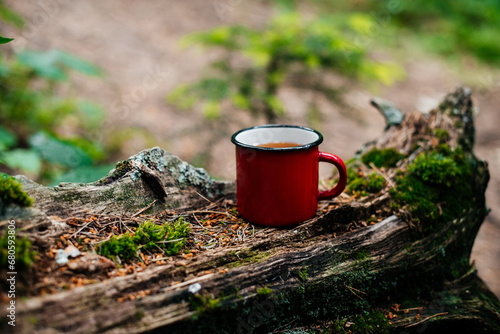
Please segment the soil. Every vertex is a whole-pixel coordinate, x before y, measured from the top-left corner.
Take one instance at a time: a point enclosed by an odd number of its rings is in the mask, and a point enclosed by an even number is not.
[[[268,20],[273,11],[267,2],[218,0],[210,1],[193,0],[188,2],[151,0],[146,2],[128,0],[88,1],[72,2],[61,0],[50,0],[33,2],[6,0],[7,4],[26,18],[26,26],[21,32],[9,27],[2,27],[2,34],[17,39],[9,45],[16,50],[26,48],[43,50],[55,48],[65,50],[100,66],[105,72],[104,78],[90,78],[73,74],[73,93],[104,105],[108,118],[95,138],[101,138],[126,127],[137,129],[135,133],[147,133],[138,137],[128,133],[121,151],[109,160],[120,160],[151,146],[159,146],[187,161],[197,162],[205,149],[208,141],[213,159],[205,161],[207,171],[213,176],[224,179],[235,179],[234,149],[228,138],[231,133],[242,127],[262,124],[263,119],[254,119],[241,112],[215,127],[197,111],[179,111],[165,103],[165,97],[176,85],[196,79],[204,70],[206,65],[218,57],[218,51],[195,47],[181,48],[180,39],[189,33],[225,24],[244,24],[259,26]],[[471,87],[478,112],[476,119],[476,154],[489,162],[491,178],[487,193],[487,202],[491,212],[479,231],[472,253],[472,257],[480,276],[496,295],[500,297],[500,242],[500,211],[497,206],[500,198],[500,133],[497,128],[500,118],[497,108],[500,104],[500,72],[477,64],[467,56],[448,62],[420,51],[411,40],[400,41],[400,50],[382,51],[376,57],[391,58],[404,66],[407,72],[406,79],[389,87],[363,87],[340,81],[340,85],[350,85],[345,98],[348,109],[318,102],[322,111],[320,119],[312,125],[326,137],[321,150],[334,153],[347,160],[365,143],[377,137],[384,129],[384,119],[368,103],[375,95],[389,100],[404,112],[414,109],[428,111],[456,86],[467,85]],[[311,96],[299,96],[292,91],[281,91],[288,115],[279,122],[294,124],[307,124],[306,105]],[[330,169],[321,167],[321,176],[330,174]],[[211,141],[210,132],[219,134],[218,140]]]

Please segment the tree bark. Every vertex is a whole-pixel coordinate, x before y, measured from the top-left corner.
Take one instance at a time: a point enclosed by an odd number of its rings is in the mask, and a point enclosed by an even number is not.
[[[346,196],[321,204],[316,217],[293,228],[285,229],[255,227],[255,233],[236,245],[205,250],[186,260],[179,256],[166,264],[149,266],[142,272],[114,278],[70,290],[18,301],[16,330],[28,333],[160,332],[177,333],[266,333],[317,325],[358,330],[361,322],[368,323],[372,332],[439,332],[456,329],[494,333],[500,333],[500,303],[477,275],[469,260],[474,239],[487,213],[484,196],[489,176],[486,162],[477,159],[473,152],[474,133],[472,101],[468,90],[461,88],[447,96],[440,106],[426,115],[414,111],[406,114],[401,124],[393,124],[376,140],[363,147],[362,152],[372,148],[394,148],[407,156],[394,168],[365,167],[375,169],[387,179],[387,185],[378,193],[356,198]],[[36,200],[34,209],[9,208],[2,219],[16,219],[26,235],[34,237],[43,230],[47,239],[66,228],[51,217],[76,216],[84,211],[109,214],[138,213],[158,214],[165,210],[188,214],[220,199],[234,199],[234,183],[211,180],[203,171],[194,168],[158,148],[142,152],[120,164],[105,178],[92,184],[64,184],[53,189],[40,186],[20,176],[25,188]],[[395,185],[398,172],[406,170],[419,153],[428,151],[444,140],[451,148],[461,148],[472,166],[470,209],[424,233],[418,229],[418,224],[405,209],[397,211],[393,208],[390,189]],[[447,131],[446,139],[435,137],[436,129]],[[139,298],[124,298],[142,291],[148,291]],[[375,324],[376,312],[386,316]]]

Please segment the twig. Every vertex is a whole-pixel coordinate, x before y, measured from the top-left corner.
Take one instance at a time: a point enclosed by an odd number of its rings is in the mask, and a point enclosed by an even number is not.
[[[448,314],[448,312],[441,312],[443,313],[439,313],[428,317],[418,322],[405,326],[405,328],[411,327],[417,325],[426,321],[432,318],[437,316],[444,315]]]
[[[204,229],[209,230],[207,227],[203,226],[194,213],[193,216],[198,224]]]
[[[196,192],[198,195],[213,205],[217,205],[216,204],[208,199],[204,196],[202,195],[198,192]]]
[[[364,292],[360,290],[359,290],[347,285],[344,286],[349,289],[353,294],[362,300],[364,299],[355,292],[356,291],[358,292],[366,295],[366,292]]]
[[[151,259],[150,262],[154,262],[162,260],[166,260],[170,258],[171,257],[161,257],[159,258]]]
[[[155,243],[159,244],[157,243],[161,243],[162,244],[175,242],[183,240],[185,238],[179,238],[177,239],[167,240],[155,242]]]
[[[153,205],[154,205],[157,200],[155,199],[154,201],[147,206],[141,209],[132,215],[131,217],[134,217],[145,211],[151,207]]]
[[[422,307],[413,307],[415,308],[411,308],[403,309],[395,310],[393,311],[401,312],[405,312],[415,310],[421,310],[424,308]]]
[[[183,215],[185,215],[197,213],[211,213],[224,215],[228,216],[232,216],[237,218],[238,217],[226,211],[222,211],[206,210],[194,210],[196,211],[192,211],[184,212]]]
[[[394,182],[383,172],[377,167],[375,165],[373,162],[370,162],[370,167],[376,171],[379,175],[383,176],[386,181],[391,188],[394,188],[395,186]]]
[[[83,226],[77,231],[73,233],[70,237],[71,238],[75,236],[85,228],[91,223],[95,221],[92,220],[91,221],[87,223]]]
[[[122,222],[122,218],[120,216],[120,225],[123,225],[130,233],[134,233],[135,232],[131,230],[125,223],[126,222]],[[154,203],[153,201],[152,205]]]

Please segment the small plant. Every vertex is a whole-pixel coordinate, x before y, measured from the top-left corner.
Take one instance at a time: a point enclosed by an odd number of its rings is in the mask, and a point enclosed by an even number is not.
[[[497,0],[485,1],[466,0],[416,1],[396,1],[390,0],[372,1],[362,0],[358,1],[338,0],[333,5],[330,1],[320,0],[311,1],[317,12],[327,13],[332,11],[348,14],[354,11],[361,11],[369,13],[375,17],[375,28],[366,31],[362,40],[367,42],[374,40],[373,45],[390,42],[396,48],[395,40],[399,42],[404,38],[411,40],[413,44],[419,44],[430,52],[444,55],[450,60],[456,59],[462,55],[471,55],[485,64],[496,66],[500,65],[500,45],[496,37],[500,34],[500,4]],[[295,0],[290,2],[297,4],[301,2]]]
[[[24,50],[9,57],[0,54],[0,114],[0,162],[6,166],[8,170],[19,171],[42,183],[49,183],[59,178],[67,181],[66,172],[80,168],[86,168],[86,173],[90,178],[87,182],[97,179],[103,175],[103,171],[92,174],[92,167],[106,157],[102,143],[97,142],[93,134],[98,131],[104,119],[104,112],[97,104],[72,97],[61,98],[56,92],[69,80],[68,73],[71,70],[95,76],[100,74],[100,70],[93,65],[66,52],[58,50],[51,50],[43,52]],[[70,128],[75,135],[70,137],[60,135],[62,128]]]
[[[392,148],[386,148],[382,149],[374,148],[369,151],[361,156],[361,160],[364,164],[368,166],[372,163],[379,168],[383,167],[392,168],[396,166],[397,162],[404,158],[406,156],[400,153],[396,150]]]
[[[33,204],[33,200],[26,192],[22,190],[22,186],[20,182],[14,178],[4,173],[0,173],[0,202],[4,205],[15,204],[24,207],[28,207]]]
[[[134,234],[127,232],[119,236],[114,236],[109,239],[98,246],[98,252],[102,255],[114,260],[117,256],[124,261],[129,261],[137,256],[137,252],[142,248],[149,251],[159,250],[167,255],[174,255],[179,253],[185,243],[185,239],[188,235],[190,231],[189,225],[182,217],[171,223],[165,223],[161,225],[156,224],[150,221],[146,221],[138,226]]]
[[[186,36],[187,43],[222,49],[226,52],[224,58],[211,64],[212,75],[203,78],[197,82],[179,86],[168,95],[167,101],[183,109],[189,109],[201,104],[204,115],[211,120],[221,116],[222,105],[231,105],[233,110],[245,110],[256,116],[264,116],[268,123],[272,123],[286,112],[283,103],[278,96],[280,89],[286,86],[302,91],[307,90],[319,95],[333,103],[340,104],[340,88],[332,87],[324,81],[327,72],[364,81],[379,81],[389,85],[404,76],[402,68],[393,64],[375,62],[368,57],[368,50],[364,45],[355,42],[356,38],[373,28],[375,24],[370,16],[361,14],[332,15],[308,20],[295,11],[286,11],[274,17],[263,29],[256,29],[244,26],[220,26],[209,31]]]

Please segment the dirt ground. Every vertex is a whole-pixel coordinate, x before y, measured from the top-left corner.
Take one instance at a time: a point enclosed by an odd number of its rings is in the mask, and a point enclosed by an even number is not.
[[[271,16],[273,10],[264,2],[219,0],[211,1],[194,0],[189,2],[152,0],[139,2],[130,0],[87,1],[71,2],[64,0],[25,1],[7,0],[8,4],[26,18],[27,24],[23,31],[5,30],[3,34],[17,39],[10,46],[16,49],[29,48],[42,50],[55,48],[65,50],[96,64],[105,71],[104,78],[87,78],[75,74],[73,92],[103,105],[107,113],[107,120],[102,126],[100,135],[105,136],[116,129],[131,127],[143,129],[153,136],[153,140],[129,140],[116,159],[123,159],[151,146],[159,146],[188,161],[195,159],[206,137],[206,129],[210,127],[200,114],[193,111],[179,111],[166,104],[165,97],[176,85],[197,78],[209,62],[217,57],[217,51],[203,50],[196,47],[181,48],[180,37],[192,32],[230,23],[261,25]],[[497,108],[500,104],[500,73],[478,65],[472,59],[464,58],[460,64],[451,64],[421,52],[409,40],[401,41],[401,50],[381,51],[382,58],[389,55],[404,66],[407,72],[407,79],[390,87],[351,88],[345,98],[351,110],[321,104],[322,116],[316,127],[326,138],[320,149],[336,154],[345,159],[352,157],[362,144],[376,138],[384,129],[384,120],[368,103],[375,95],[390,100],[403,111],[415,109],[427,111],[436,105],[446,93],[461,85],[471,85],[478,113],[476,119],[476,152],[479,157],[489,162],[491,178],[487,192],[487,202],[491,212],[478,234],[473,250],[472,258],[480,275],[494,292],[500,297],[500,225],[500,211],[497,206],[500,196],[500,133],[497,128],[500,118]],[[238,128],[260,124],[262,121],[241,116],[238,121],[227,124],[221,139],[213,145],[212,152],[215,157],[206,169],[210,174],[222,179],[234,179],[234,150],[228,136]],[[285,89],[282,93],[288,116],[281,122],[295,124],[306,124],[305,98]],[[322,176],[329,174],[329,168],[321,167]]]

